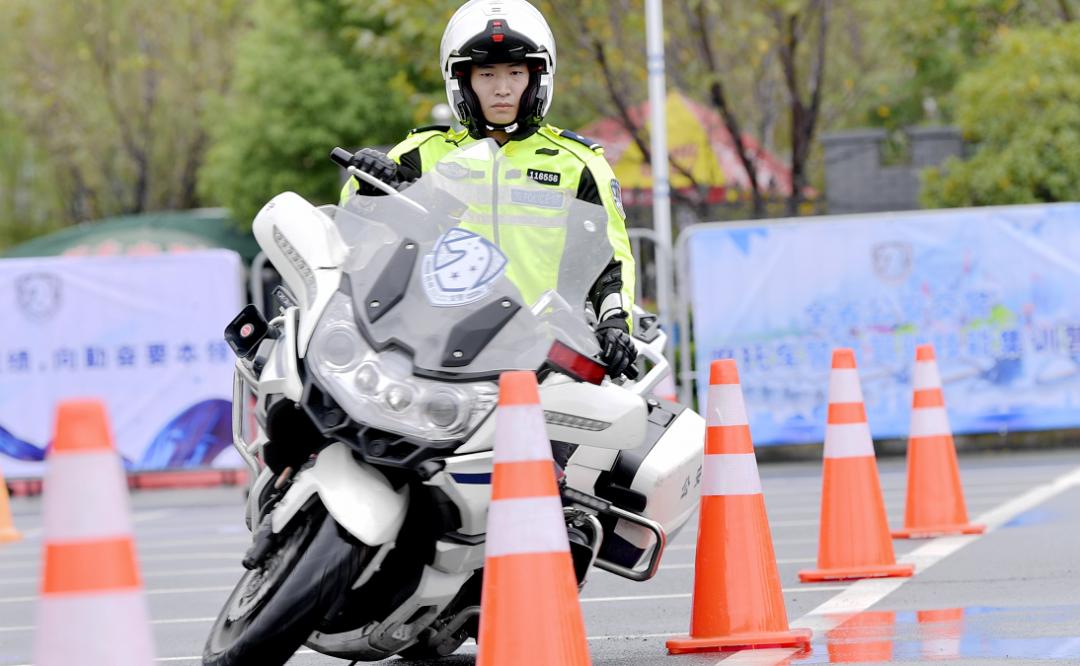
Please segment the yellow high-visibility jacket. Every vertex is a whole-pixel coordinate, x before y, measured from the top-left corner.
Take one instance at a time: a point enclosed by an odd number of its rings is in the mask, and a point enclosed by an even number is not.
[[[552,201],[533,196],[527,201],[499,202],[497,224],[468,224],[468,228],[496,244],[509,260],[508,275],[529,303],[546,290],[557,288],[560,261],[566,238],[566,231],[562,224],[544,224],[553,217],[553,200],[573,197],[602,206],[607,214],[607,238],[611,246],[612,259],[592,289],[590,299],[600,321],[624,311],[629,330],[635,289],[635,264],[626,230],[620,187],[599,145],[571,132],[546,125],[526,135],[513,138],[501,146],[491,162],[493,172],[476,174],[486,183],[494,182],[511,187],[516,182],[538,183],[551,188]],[[389,157],[398,163],[403,176],[415,179],[431,170],[448,154],[475,141],[466,130],[454,131],[446,126],[414,129],[407,138],[390,151]],[[350,178],[340,193],[342,206],[358,187],[356,179]]]

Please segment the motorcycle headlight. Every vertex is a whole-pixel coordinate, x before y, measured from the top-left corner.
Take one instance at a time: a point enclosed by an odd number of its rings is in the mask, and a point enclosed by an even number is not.
[[[307,367],[319,380],[320,384],[352,418],[367,425],[391,432],[436,441],[454,439],[470,431],[494,408],[499,394],[494,382],[478,382],[449,385],[444,383],[412,376],[411,360],[400,351],[375,352],[360,334],[354,321],[351,299],[339,293],[332,297],[313,335],[309,350]]]
[[[464,413],[465,401],[459,393],[449,390],[439,390],[429,396],[424,406],[425,417],[433,426],[447,428],[453,426]]]

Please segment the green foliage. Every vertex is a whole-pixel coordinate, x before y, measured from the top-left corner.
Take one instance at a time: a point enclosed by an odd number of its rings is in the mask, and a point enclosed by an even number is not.
[[[871,3],[885,9],[886,14],[879,13],[878,20],[889,29],[878,47],[894,53],[897,61],[888,69],[891,75],[872,91],[861,108],[864,116],[858,122],[894,129],[907,127],[927,121],[939,123],[952,121],[954,111],[950,94],[961,76],[981,61],[991,49],[996,36],[1013,28],[1045,26],[1055,24],[1068,16],[1069,0],[906,0],[901,3]]]
[[[230,34],[240,12],[236,0],[174,0],[168,3],[151,3],[144,0],[6,0],[0,4],[0,95],[5,115],[19,120],[2,124],[0,143],[1,200],[0,242],[13,241],[53,227],[114,214],[196,206],[193,182],[205,148],[205,103],[211,92],[224,88],[231,68]]]
[[[339,22],[344,23],[343,34],[353,42],[353,51],[369,56],[376,53],[380,60],[393,64],[397,72],[391,83],[395,91],[404,94],[413,106],[410,115],[414,125],[430,124],[431,109],[435,104],[446,101],[439,59],[439,49],[442,33],[452,14],[462,4],[453,0],[347,0]]]
[[[289,189],[317,203],[335,201],[340,187],[339,170],[326,158],[333,146],[355,147],[385,144],[400,140],[412,124],[409,105],[401,86],[394,83],[399,70],[373,49],[358,48],[356,41],[362,27],[348,22],[348,3],[335,0],[256,0],[251,8],[251,28],[239,41],[234,87],[218,106],[217,121],[211,128],[212,146],[200,178],[201,191],[209,198],[228,206],[237,220],[247,225],[261,206],[274,195]]]
[[[967,160],[952,159],[942,168],[928,169],[924,174],[923,204],[934,207],[1063,201],[1080,199],[1080,25],[1070,24],[1050,29],[1013,30],[1000,35],[990,56],[977,68],[962,77],[955,92],[956,118],[966,138],[976,144],[976,152]]]

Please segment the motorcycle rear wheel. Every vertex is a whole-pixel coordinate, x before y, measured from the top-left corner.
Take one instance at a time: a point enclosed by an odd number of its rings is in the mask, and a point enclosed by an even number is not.
[[[301,517],[302,522],[288,533],[279,547],[266,558],[259,568],[245,572],[224,605],[210,632],[203,654],[203,666],[239,666],[243,665],[278,666],[285,664],[326,615],[332,612],[356,578],[374,550],[345,539],[336,522],[320,508]]]

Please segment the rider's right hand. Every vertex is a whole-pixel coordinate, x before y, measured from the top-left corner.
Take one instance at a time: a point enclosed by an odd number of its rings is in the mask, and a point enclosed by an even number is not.
[[[355,153],[350,161],[350,165],[365,173],[369,174],[397,190],[403,180],[400,175],[398,165],[390,158],[380,151],[370,148],[363,148]],[[386,194],[386,192],[358,178],[359,183],[358,194],[366,196],[377,196]]]

